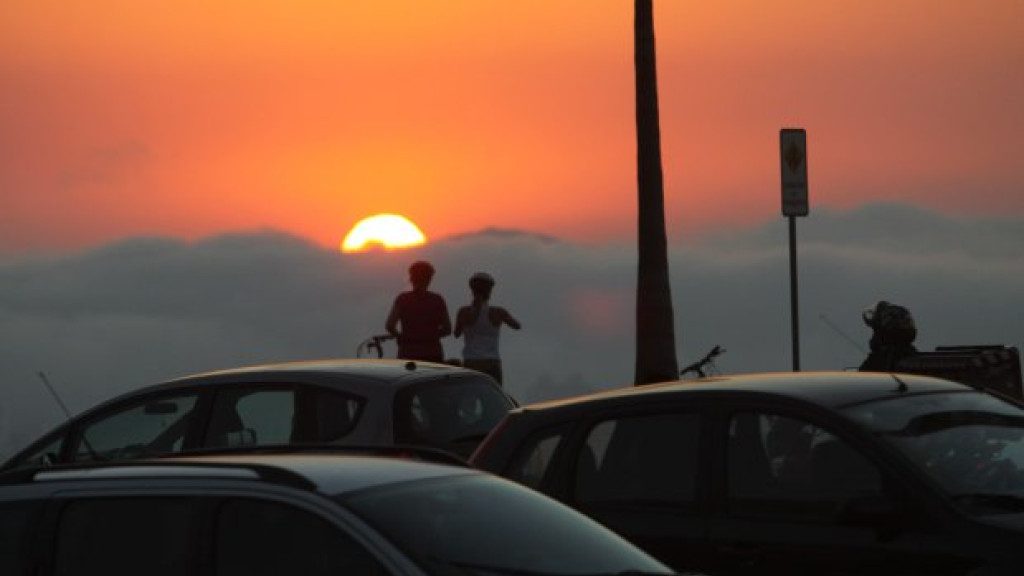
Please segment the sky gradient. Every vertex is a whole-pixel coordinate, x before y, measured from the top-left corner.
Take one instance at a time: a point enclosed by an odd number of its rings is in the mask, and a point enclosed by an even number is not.
[[[504,334],[502,348],[509,391],[525,402],[630,384],[634,365],[636,180],[631,1],[627,0],[524,0],[501,4],[476,0],[215,1],[38,0],[6,3],[0,15],[0,457],[64,418],[37,378],[43,370],[76,413],[118,392],[198,371],[274,361],[352,356],[359,341],[383,330],[384,318],[412,260],[426,257],[439,269],[434,285],[453,309],[469,300],[466,278],[479,269],[498,278],[494,303],[508,307],[525,327]],[[919,348],[961,344],[1024,345],[1024,39],[1024,1],[724,0],[713,2],[655,1],[669,256],[679,364],[690,363],[718,343],[729,351],[718,362],[724,373],[788,370],[791,358],[786,224],[780,213],[779,129],[807,129],[811,214],[799,222],[802,368],[843,369],[860,364],[868,336],[859,312],[881,298],[909,307],[919,322]],[[408,216],[431,241],[410,251],[341,254],[337,245],[358,221],[377,212]],[[462,342],[446,339],[446,353],[458,357]]]
[[[128,237],[156,234],[193,241],[229,231],[275,229],[333,248],[360,218],[382,212],[405,214],[434,240],[491,227],[532,231],[587,243],[630,239],[635,233],[635,151],[632,62],[632,3],[625,0],[487,2],[456,0],[430,4],[417,0],[154,2],[8,2],[0,23],[0,256],[86,248]],[[880,200],[908,203],[945,213],[1019,216],[1024,210],[1024,74],[1024,4],[1016,0],[853,2],[726,0],[719,2],[655,2],[668,229],[677,239],[779,218],[778,129],[807,128],[812,218],[819,208],[849,209]]]

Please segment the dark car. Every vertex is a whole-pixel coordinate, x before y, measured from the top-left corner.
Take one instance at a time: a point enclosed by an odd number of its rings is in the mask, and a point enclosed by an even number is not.
[[[107,576],[374,576],[397,575],[433,576],[667,574],[670,570],[639,549],[571,508],[512,482],[462,466],[362,454],[293,453],[189,456],[20,471],[0,475],[0,565],[4,576],[102,575]]]
[[[392,360],[326,360],[245,367],[184,377],[121,395],[73,418],[9,459],[0,471],[58,463],[131,459],[197,449],[238,446],[318,443],[426,445],[468,457],[477,444],[515,403],[492,378],[478,372],[448,365]]]
[[[1024,408],[962,384],[924,376],[840,372],[748,375],[633,387],[512,410],[475,452],[471,463],[525,484],[565,502],[614,529],[677,570],[699,570],[713,575],[814,574],[1024,574]]]

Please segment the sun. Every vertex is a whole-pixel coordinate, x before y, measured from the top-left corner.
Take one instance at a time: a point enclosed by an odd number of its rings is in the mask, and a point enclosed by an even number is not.
[[[356,252],[365,251],[375,247],[379,247],[388,250],[407,248],[421,245],[426,242],[426,238],[419,228],[408,219],[400,215],[388,214],[377,214],[363,219],[356,224],[343,240],[341,247],[342,252]]]

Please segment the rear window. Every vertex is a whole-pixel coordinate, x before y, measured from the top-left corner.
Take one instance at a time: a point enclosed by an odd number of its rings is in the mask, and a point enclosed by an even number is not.
[[[408,387],[397,394],[394,408],[395,442],[401,444],[425,445],[447,450],[467,458],[477,445],[504,416],[512,406],[510,401],[493,382],[482,377],[461,377],[426,382]]]

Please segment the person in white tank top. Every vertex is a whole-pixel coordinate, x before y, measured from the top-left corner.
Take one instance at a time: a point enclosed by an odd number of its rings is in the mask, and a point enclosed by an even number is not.
[[[504,381],[499,350],[499,338],[501,325],[506,325],[519,331],[521,324],[504,308],[489,305],[489,300],[495,281],[491,275],[483,272],[477,272],[470,278],[469,283],[474,298],[470,305],[461,307],[456,314],[454,336],[459,339],[464,333],[463,366],[488,374],[500,384]]]

